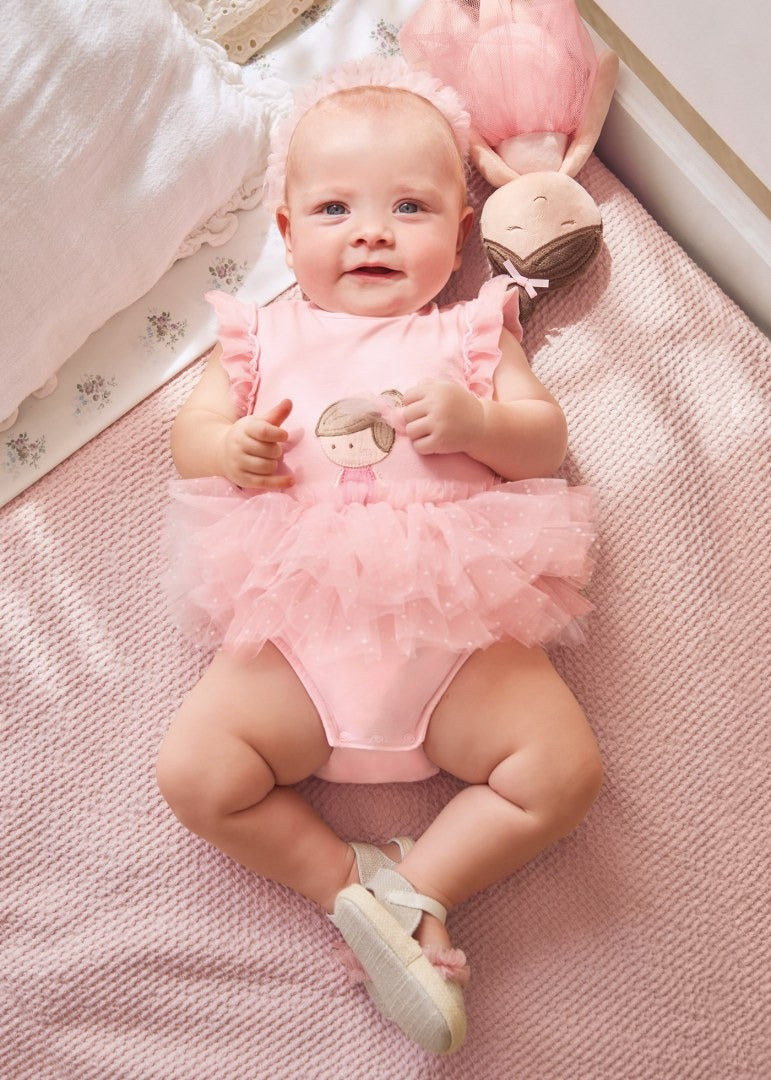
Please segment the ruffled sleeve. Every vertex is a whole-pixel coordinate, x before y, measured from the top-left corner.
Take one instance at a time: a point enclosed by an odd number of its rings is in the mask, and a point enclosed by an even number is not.
[[[522,330],[519,318],[519,295],[516,287],[510,288],[511,280],[507,275],[498,275],[483,284],[476,300],[465,305],[466,327],[463,344],[464,373],[468,388],[479,397],[486,398],[492,395],[493,375],[501,356],[499,345],[502,328],[506,327],[519,341],[522,337]]]
[[[206,293],[205,298],[214,308],[219,321],[219,338],[222,348],[221,363],[229,377],[235,402],[242,416],[251,413],[254,409],[260,377],[259,370],[259,342],[257,334],[258,312],[255,304],[243,302],[224,292],[215,290]]]

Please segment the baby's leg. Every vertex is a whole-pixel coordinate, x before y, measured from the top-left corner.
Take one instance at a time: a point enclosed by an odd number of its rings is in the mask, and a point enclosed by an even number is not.
[[[291,786],[317,771],[331,753],[317,711],[290,665],[275,647],[267,644],[256,659],[247,662],[220,651],[180,708],[161,747],[157,767],[158,784],[163,795],[182,823],[243,865],[264,876],[292,888],[331,911],[338,891],[356,877],[353,851],[317,815]]]
[[[578,703],[541,649],[528,649],[516,643],[501,643],[471,656],[434,709],[424,746],[431,761],[469,784],[440,813],[403,861],[402,872],[418,889],[450,908],[516,870],[553,842],[570,832],[583,818],[600,790],[602,769],[596,742]],[[425,929],[432,935],[428,916]]]

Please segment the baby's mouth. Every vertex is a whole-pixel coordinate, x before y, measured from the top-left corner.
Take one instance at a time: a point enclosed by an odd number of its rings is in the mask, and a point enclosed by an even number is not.
[[[358,276],[367,276],[386,277],[395,275],[399,272],[392,268],[382,265],[374,265],[364,264],[354,268],[350,272]]]

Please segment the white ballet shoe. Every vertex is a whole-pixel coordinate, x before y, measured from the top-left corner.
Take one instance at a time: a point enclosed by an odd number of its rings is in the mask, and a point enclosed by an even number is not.
[[[425,911],[445,923],[447,910],[434,899],[418,893],[411,884],[393,868],[377,870],[367,889],[361,885],[348,886],[338,894],[332,919],[364,971],[368,990],[379,1010],[419,1046],[438,1054],[452,1053],[462,1045],[466,1030],[466,1017],[460,980],[454,981],[440,965],[435,966],[412,935]],[[461,968],[467,979],[468,971],[464,956]],[[449,952],[462,957],[456,950],[439,950],[446,956]]]

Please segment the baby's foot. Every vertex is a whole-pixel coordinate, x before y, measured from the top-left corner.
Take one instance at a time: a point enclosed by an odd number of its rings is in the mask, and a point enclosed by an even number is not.
[[[451,941],[445,925],[438,919],[428,913],[424,913],[418,926],[413,934],[423,949],[452,949]]]

